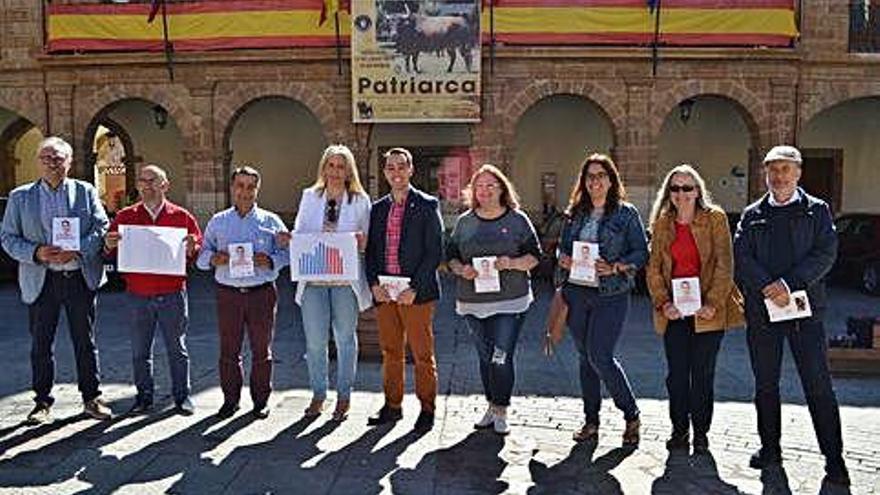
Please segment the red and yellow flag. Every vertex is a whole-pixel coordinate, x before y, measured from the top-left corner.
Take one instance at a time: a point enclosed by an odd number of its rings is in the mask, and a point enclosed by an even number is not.
[[[342,43],[348,43],[350,28],[350,0],[205,0],[166,4],[169,33],[176,51],[220,50],[224,49],[335,46],[335,25],[325,21],[335,13],[339,12]],[[497,42],[522,45],[644,45],[653,42],[655,14],[646,0],[493,0],[495,35]],[[795,0],[662,0],[659,42],[667,46],[790,46],[798,34],[795,19]],[[160,51],[164,49],[161,24],[145,22],[162,0],[140,4],[48,4],[48,48],[49,52],[72,51]],[[489,30],[489,8],[483,8],[481,26],[485,36]]]

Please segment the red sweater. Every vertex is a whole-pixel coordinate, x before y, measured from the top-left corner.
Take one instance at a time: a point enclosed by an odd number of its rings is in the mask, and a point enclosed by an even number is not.
[[[187,260],[192,262],[197,253],[202,241],[202,233],[194,216],[186,210],[166,200],[155,222],[146,208],[141,201],[119,211],[112,222],[109,230],[117,233],[119,225],[144,225],[186,228],[189,234],[195,235],[196,241],[196,253]],[[125,273],[121,275],[126,283],[127,291],[140,296],[153,296],[174,293],[179,291],[186,287],[186,276],[144,274],[140,273]],[[116,249],[107,254],[115,257]]]
[[[689,277],[698,277],[700,274],[701,262],[699,252],[694,238],[689,225],[685,225],[675,222],[675,238],[670,247],[672,259],[672,278]]]

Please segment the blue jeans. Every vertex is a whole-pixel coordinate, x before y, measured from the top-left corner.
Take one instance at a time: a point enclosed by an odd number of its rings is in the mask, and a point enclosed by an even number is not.
[[[464,317],[472,335],[479,359],[480,374],[486,398],[489,403],[500,406],[509,406],[515,377],[514,360],[514,353],[523,320],[523,314],[497,314],[486,318],[479,318],[469,315]]]
[[[639,417],[639,410],[629,383],[622,367],[614,355],[615,346],[620,336],[630,303],[630,296],[628,292],[609,296],[600,296],[598,289],[567,284],[563,288],[562,295],[569,307],[567,323],[579,354],[580,368],[580,380],[584,405],[585,422],[599,425],[599,412],[601,404],[600,378],[605,385],[617,408],[623,412],[627,421],[633,420]]]
[[[842,462],[842,443],[840,418],[838,405],[827,365],[827,346],[823,323],[823,312],[819,311],[807,319],[773,323],[758,321],[749,322],[747,333],[750,355],[755,381],[755,402],[758,418],[758,429],[763,448],[771,452],[779,453],[781,432],[780,375],[783,351],[783,342],[787,340],[799,374],[808,407],[821,451],[829,462]]]
[[[131,310],[132,323],[130,330],[134,379],[139,401],[152,404],[154,391],[153,368],[153,348],[156,326],[161,330],[166,349],[172,384],[172,396],[178,405],[190,395],[190,365],[186,342],[186,335],[188,328],[188,307],[187,292],[185,289],[178,292],[155,296],[142,296],[128,293]]]
[[[302,294],[301,310],[306,341],[307,361],[311,388],[315,399],[322,400],[326,398],[328,386],[328,352],[329,330],[331,326],[337,351],[337,390],[338,400],[349,400],[353,388],[357,367],[358,345],[356,332],[359,310],[357,299],[350,286],[317,286],[309,283]]]

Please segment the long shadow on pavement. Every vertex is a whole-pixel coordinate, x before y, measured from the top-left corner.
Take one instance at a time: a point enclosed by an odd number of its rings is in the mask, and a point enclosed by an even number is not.
[[[509,484],[498,479],[508,463],[498,456],[504,446],[504,438],[491,433],[474,431],[457,444],[426,454],[413,469],[401,469],[394,473],[391,478],[393,492],[398,493],[426,492],[435,493],[501,493],[507,490]],[[437,485],[431,490],[425,486],[426,480],[436,480]]]
[[[43,486],[68,480],[75,477],[94,462],[102,457],[100,451],[101,447],[109,445],[150,424],[161,421],[174,412],[168,411],[167,413],[143,418],[111,430],[113,426],[126,418],[120,416],[108,421],[100,421],[84,429],[63,437],[54,438],[52,442],[37,449],[23,452],[0,462],[0,487],[26,487]],[[2,447],[4,451],[82,419],[81,415],[62,420],[31,430],[3,442]]]
[[[610,472],[634,452],[633,448],[618,447],[593,460],[593,456],[597,446],[595,442],[582,442],[574,445],[567,458],[552,466],[548,466],[536,460],[529,461],[529,470],[535,486],[529,490],[529,494],[586,493],[619,494],[623,493],[620,483]]]
[[[743,493],[735,486],[727,483],[720,479],[714,456],[710,453],[689,457],[686,451],[671,451],[667,459],[664,472],[660,478],[656,479],[652,485],[651,493],[656,495],[669,494],[738,494]]]
[[[272,492],[321,493],[320,480],[326,486],[328,478],[318,479],[308,476],[301,476],[300,465],[322,453],[316,443],[337,428],[339,423],[328,422],[304,435],[300,436],[316,419],[303,417],[268,440],[263,442],[236,447],[216,464],[210,459],[203,457],[192,459],[184,466],[177,465],[176,472],[182,472],[184,476],[167,491],[177,493],[199,492],[212,493],[228,492],[233,493],[265,493]],[[224,432],[213,432],[205,437],[219,443],[229,436]]]

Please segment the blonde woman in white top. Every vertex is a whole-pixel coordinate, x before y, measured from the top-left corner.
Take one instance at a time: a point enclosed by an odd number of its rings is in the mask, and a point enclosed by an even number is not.
[[[362,264],[357,281],[336,283],[299,282],[294,299],[301,308],[307,351],[307,363],[313,397],[304,414],[309,417],[319,416],[324,408],[328,385],[328,353],[329,331],[331,327],[337,351],[337,401],[333,416],[334,420],[341,421],[347,417],[357,366],[358,346],[356,332],[359,312],[367,309],[373,304]],[[318,166],[318,175],[314,184],[303,191],[292,234],[293,243],[297,234],[327,232],[355,232],[359,252],[364,252],[369,224],[371,202],[360,181],[354,157],[349,148],[343,145],[331,145],[325,149]]]

